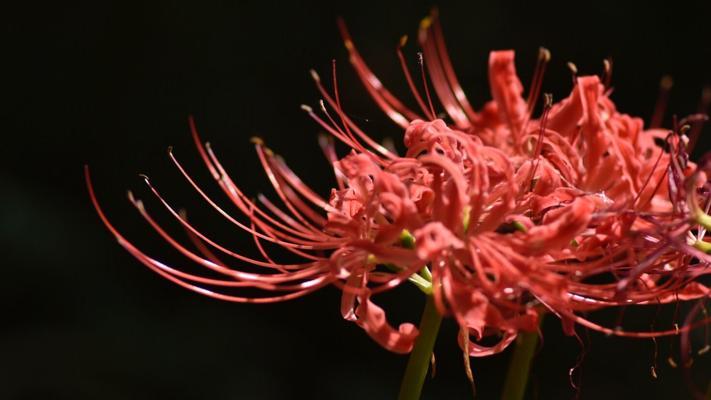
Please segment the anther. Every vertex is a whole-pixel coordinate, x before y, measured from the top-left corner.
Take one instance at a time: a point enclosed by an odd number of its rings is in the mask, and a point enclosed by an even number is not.
[[[605,88],[609,88],[611,82],[612,72],[612,59],[608,57],[608,58],[604,59],[603,62],[604,73],[603,74],[603,83]]]
[[[576,65],[575,64],[571,62],[567,62],[566,65],[573,75],[574,79],[576,77],[578,73],[578,69]]]
[[[671,356],[667,358],[667,361],[672,368],[677,368],[678,366],[674,359]]]
[[[432,17],[428,16],[424,18],[423,18],[420,23],[420,29],[423,30],[427,30],[432,24]]]

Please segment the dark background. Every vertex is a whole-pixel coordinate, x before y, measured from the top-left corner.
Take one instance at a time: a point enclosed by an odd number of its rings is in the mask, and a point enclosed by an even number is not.
[[[317,127],[298,109],[301,103],[316,105],[319,97],[307,73],[312,66],[326,75],[332,58],[337,59],[344,108],[377,139],[402,133],[373,105],[350,68],[335,25],[336,15],[343,15],[368,62],[390,88],[410,101],[393,49],[402,33],[415,34],[418,22],[430,9],[432,2],[306,2],[248,1],[215,3],[154,1],[139,2],[29,3],[2,9],[3,98],[0,156],[0,242],[2,248],[0,306],[0,399],[191,399],[394,398],[406,359],[377,347],[358,327],[339,318],[339,292],[332,287],[294,302],[270,305],[239,305],[212,300],[184,290],[150,272],[121,249],[102,226],[88,203],[81,167],[90,163],[101,202],[118,227],[157,258],[180,265],[185,262],[158,239],[125,199],[125,189],[132,188],[173,232],[178,229],[149,195],[136,173],[144,171],[175,204],[186,207],[195,223],[233,247],[254,255],[250,240],[226,224],[187,187],[164,153],[169,145],[210,192],[226,204],[197,158],[187,128],[187,115],[194,114],[204,137],[212,142],[236,181],[250,194],[271,193],[248,138],[258,133],[322,194],[332,185],[316,142]],[[603,57],[614,57],[614,99],[621,110],[650,119],[660,77],[666,72],[676,79],[669,110],[682,116],[695,112],[702,86],[711,84],[711,52],[708,2],[673,2],[663,5],[617,1],[591,1],[584,4],[469,2],[440,2],[439,6],[450,53],[469,98],[479,107],[488,97],[486,65],[489,49],[516,48],[518,71],[527,87],[540,44],[552,50],[553,58],[542,88],[561,100],[572,86],[565,62],[574,61],[582,74],[600,73]],[[689,398],[681,370],[672,368],[664,360],[678,352],[677,340],[659,340],[659,380],[650,376],[654,348],[650,340],[619,339],[591,333],[582,370],[582,399]],[[568,399],[576,394],[568,382],[568,370],[581,352],[575,339],[562,336],[559,323],[552,318],[545,323],[545,344],[534,365],[533,388],[539,399]],[[471,398],[451,320],[445,322],[437,345],[438,377],[426,385],[425,398]],[[480,399],[498,398],[509,352],[485,359],[471,359]],[[414,289],[405,288],[378,298],[394,321],[417,320],[423,301]],[[697,384],[705,384],[711,375],[711,353],[697,359],[691,371]],[[412,61],[417,48],[411,43],[407,50]],[[694,334],[697,348],[704,332]],[[702,139],[700,149],[708,148],[709,139]]]

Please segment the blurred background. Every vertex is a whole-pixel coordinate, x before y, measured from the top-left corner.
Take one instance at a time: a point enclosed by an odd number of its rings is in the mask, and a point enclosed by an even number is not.
[[[157,276],[127,254],[104,229],[90,205],[83,180],[82,165],[91,165],[98,197],[118,228],[154,257],[180,266],[186,262],[154,234],[125,198],[131,188],[172,232],[180,232],[148,192],[136,173],[145,173],[176,206],[185,207],[195,224],[232,247],[255,255],[251,239],[231,228],[188,187],[167,158],[166,147],[174,146],[175,154],[221,204],[228,204],[201,164],[189,136],[187,117],[194,114],[203,137],[211,142],[233,177],[248,195],[272,193],[248,138],[258,134],[323,195],[333,185],[317,145],[318,127],[298,108],[301,103],[317,106],[319,97],[307,72],[311,67],[327,75],[332,58],[337,61],[343,106],[374,138],[401,141],[401,132],[374,105],[349,66],[335,23],[337,15],[344,17],[363,55],[386,85],[410,101],[394,50],[402,33],[415,37],[417,26],[435,2],[283,2],[263,0],[234,2],[126,1],[25,3],[3,8],[3,92],[0,185],[0,238],[2,273],[0,297],[0,399],[391,399],[396,395],[407,358],[384,351],[353,324],[340,319],[338,290],[331,287],[296,301],[269,305],[240,305],[211,300],[178,287]],[[671,2],[661,5],[616,1],[553,4],[546,2],[438,2],[452,63],[470,99],[479,107],[489,98],[486,67],[489,50],[511,48],[517,51],[517,67],[525,87],[529,83],[539,45],[551,50],[553,57],[542,88],[559,100],[568,95],[572,81],[565,62],[574,61],[581,74],[600,74],[605,56],[614,59],[613,97],[620,110],[650,120],[662,74],[675,78],[667,119],[696,112],[702,88],[711,83],[711,44],[708,32],[710,2]],[[586,355],[577,373],[581,399],[682,399],[691,397],[681,368],[671,368],[666,358],[678,356],[678,339],[659,339],[656,359],[653,341],[609,337],[580,330]],[[531,399],[569,399],[576,395],[567,374],[583,351],[575,339],[563,336],[558,321],[549,317],[544,326],[545,341],[532,369]],[[436,348],[437,377],[426,384],[424,398],[439,399],[471,398],[452,320],[444,323]],[[496,399],[500,392],[510,352],[471,361],[479,399]],[[394,322],[419,320],[423,299],[409,286],[376,298]],[[689,374],[702,387],[711,379],[711,354],[697,358]],[[651,311],[628,316],[630,325],[647,329]],[[709,148],[711,130],[707,128],[696,153]],[[414,68],[417,49],[412,39],[406,50]],[[703,329],[692,335],[697,348],[703,344]],[[672,324],[671,313],[660,316],[659,326]],[[616,314],[596,314],[600,321],[614,321]],[[658,378],[651,377],[650,368],[656,361]]]

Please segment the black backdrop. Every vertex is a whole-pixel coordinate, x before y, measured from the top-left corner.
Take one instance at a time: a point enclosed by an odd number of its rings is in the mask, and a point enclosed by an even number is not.
[[[271,193],[248,138],[258,133],[322,194],[331,183],[316,143],[317,127],[298,109],[301,103],[316,105],[319,97],[308,76],[309,67],[327,73],[332,57],[338,61],[344,107],[376,138],[401,134],[372,103],[349,67],[334,22],[342,14],[367,60],[394,92],[407,93],[393,49],[402,33],[414,33],[431,2],[285,3],[267,0],[236,2],[106,2],[26,4],[3,10],[2,95],[7,101],[2,109],[0,228],[2,287],[0,300],[0,399],[304,398],[394,398],[406,359],[379,348],[358,327],[339,318],[337,289],[329,288],[297,301],[271,305],[237,305],[212,300],[178,288],[144,268],[121,249],[100,224],[89,204],[82,176],[82,164],[91,164],[99,197],[119,228],[159,259],[179,263],[184,261],[153,235],[124,197],[130,187],[154,210],[159,209],[135,173],[147,172],[174,203],[187,208],[194,222],[232,246],[254,255],[249,237],[237,233],[200,202],[170,164],[164,149],[173,144],[178,157],[217,195],[190,142],[186,117],[193,113],[205,138],[210,140],[247,194]],[[515,48],[523,83],[529,82],[538,46],[545,45],[554,56],[543,86],[559,100],[571,89],[565,61],[574,61],[582,74],[599,73],[603,57],[614,57],[614,98],[621,110],[649,119],[663,72],[676,78],[669,109],[682,116],[694,112],[703,86],[711,83],[711,52],[708,2],[675,2],[659,5],[598,1],[576,4],[472,2],[452,3],[441,1],[439,5],[449,48],[464,87],[477,106],[487,100],[486,63],[489,49]],[[582,372],[582,399],[687,398],[689,394],[681,372],[664,361],[677,341],[659,340],[659,379],[651,378],[653,343],[591,334]],[[533,387],[539,399],[566,399],[575,395],[566,375],[581,350],[574,339],[562,336],[557,320],[545,323],[545,344],[534,366]],[[437,344],[438,376],[425,387],[425,398],[470,398],[452,321],[446,321]],[[471,360],[480,399],[493,399],[499,393],[509,352],[498,356]],[[417,320],[423,302],[415,290],[406,288],[379,298],[394,320]],[[710,355],[697,359],[691,372],[698,383],[710,380]]]

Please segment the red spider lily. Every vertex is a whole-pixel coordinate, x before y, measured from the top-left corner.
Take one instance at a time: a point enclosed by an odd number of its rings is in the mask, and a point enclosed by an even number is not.
[[[187,232],[192,244],[188,247],[159,226],[142,202],[129,195],[131,202],[156,232],[187,258],[209,270],[203,275],[167,266],[139,249],[119,233],[99,207],[87,169],[86,176],[90,196],[102,221],[125,249],[156,273],[188,289],[226,301],[262,303],[292,299],[332,284],[342,289],[342,317],[357,324],[382,346],[397,353],[409,353],[419,332],[412,323],[393,327],[370,297],[409,281],[434,297],[440,314],[454,317],[464,334],[459,336],[462,347],[470,356],[485,356],[503,351],[521,331],[536,331],[541,313],[550,312],[561,318],[566,332],[573,335],[575,323],[608,334],[641,338],[680,334],[709,321],[709,317],[656,331],[639,332],[601,326],[583,316],[583,312],[602,308],[660,304],[709,298],[710,291],[699,279],[711,271],[705,232],[711,228],[710,201],[703,169],[688,161],[685,122],[673,130],[643,129],[643,120],[620,113],[610,99],[609,68],[602,80],[596,76],[576,76],[571,94],[555,105],[548,95],[540,118],[533,117],[550,53],[543,48],[527,96],[516,73],[513,51],[494,51],[489,57],[489,77],[492,99],[477,112],[462,91],[449,59],[438,20],[435,14],[421,23],[418,38],[423,51],[421,59],[424,99],[411,74],[400,45],[396,50],[419,111],[412,110],[385,88],[368,67],[342,24],[341,30],[353,67],[378,106],[404,130],[405,155],[400,155],[370,138],[342,109],[334,73],[331,93],[316,73],[312,74],[322,98],[320,115],[309,106],[302,107],[330,136],[319,140],[324,154],[333,167],[336,185],[327,200],[311,189],[259,139],[254,141],[258,157],[282,205],[277,205],[261,195],[254,201],[237,187],[208,144],[203,144],[191,119],[191,129],[200,155],[215,180],[242,216],[234,217],[210,198],[170,152],[171,161],[205,201],[232,224],[252,235],[262,257],[254,259],[226,248],[199,231],[144,178],[152,193]],[[278,245],[303,259],[302,263],[280,264],[267,251],[264,242]],[[438,117],[426,81],[427,76],[448,117]],[[339,159],[333,137],[346,145],[351,153]],[[484,337],[499,338],[493,346],[480,344]],[[225,256],[238,260],[244,268],[222,261]],[[654,141],[665,142],[667,150]]]

